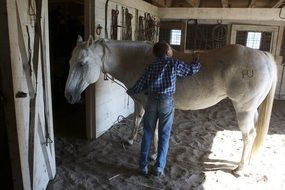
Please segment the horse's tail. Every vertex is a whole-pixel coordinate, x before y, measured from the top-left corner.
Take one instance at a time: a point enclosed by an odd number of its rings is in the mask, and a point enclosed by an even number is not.
[[[274,99],[275,92],[277,80],[277,68],[276,63],[272,55],[271,54],[266,52],[266,54],[269,58],[270,63],[271,62],[273,70],[272,73],[273,74],[272,79],[271,87],[266,97],[260,105],[258,111],[259,112],[258,116],[258,120],[256,126],[256,137],[254,141],[252,150],[251,155],[253,156],[257,154],[265,140],[265,138],[268,132],[270,121],[272,110]]]

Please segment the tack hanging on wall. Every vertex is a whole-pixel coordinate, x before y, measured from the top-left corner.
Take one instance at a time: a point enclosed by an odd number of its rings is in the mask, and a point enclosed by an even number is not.
[[[131,6],[127,6],[117,1],[111,1],[107,0],[105,4],[105,38],[110,38],[116,40],[138,40],[156,41],[158,38],[158,34],[159,28],[158,23],[158,19],[150,13],[142,11],[144,16],[140,16],[139,9],[135,8]],[[110,11],[108,11],[110,1],[116,5],[116,8],[114,8]],[[111,22],[108,26],[108,18],[110,18]],[[133,23],[134,14],[135,14],[135,20]],[[110,31],[108,31],[108,27],[110,27]],[[133,29],[134,25],[135,27],[134,32]],[[118,7],[120,7],[119,9],[118,11]],[[135,13],[133,13],[134,9]],[[148,32],[145,31],[148,30]],[[148,35],[148,37],[145,36]]]
[[[111,39],[117,40],[118,36],[118,26],[119,28],[118,23],[118,19],[119,11],[117,6],[116,5],[116,9],[112,9],[111,12]]]

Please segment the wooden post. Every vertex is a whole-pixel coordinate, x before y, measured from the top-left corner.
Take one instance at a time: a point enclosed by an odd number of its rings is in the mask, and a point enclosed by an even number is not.
[[[96,92],[95,85],[97,84],[91,84],[86,90],[85,95],[86,102],[85,100],[86,114],[86,135],[88,139],[91,139],[96,138],[96,101],[94,97],[95,97]],[[95,26],[96,28],[95,21],[95,0],[84,0],[84,10],[85,16],[84,14],[85,29],[84,27],[85,33],[85,39],[88,39],[89,35],[93,35],[95,38],[96,33],[94,32],[96,31]]]

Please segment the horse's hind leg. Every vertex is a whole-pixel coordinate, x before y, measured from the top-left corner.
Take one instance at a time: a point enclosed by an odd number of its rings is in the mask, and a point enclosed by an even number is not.
[[[137,137],[139,127],[144,114],[144,109],[142,105],[142,104],[135,102],[134,105],[134,112],[133,127],[131,135],[128,139],[128,144],[132,145],[134,141]]]
[[[239,126],[240,129],[242,133],[243,145],[243,150],[241,159],[238,166],[236,167],[234,171],[235,173],[239,173],[243,171],[244,167],[248,165],[250,160],[250,157],[254,141],[255,137],[256,137],[255,122],[257,114],[258,114],[256,109],[252,109],[254,110],[246,111],[238,111],[237,109],[237,118]]]
[[[155,132],[153,138],[153,145],[152,154],[150,154],[149,159],[153,161],[156,160],[158,151],[158,133],[159,119],[156,124],[156,127]]]
[[[145,111],[141,103],[135,102],[134,105],[134,114],[133,125],[133,129],[131,135],[128,139],[127,143],[131,145],[132,145],[134,141],[137,137],[139,127]],[[153,147],[152,154],[150,154],[150,160],[156,160],[157,155],[158,139],[158,123],[157,121],[156,128],[153,140]]]

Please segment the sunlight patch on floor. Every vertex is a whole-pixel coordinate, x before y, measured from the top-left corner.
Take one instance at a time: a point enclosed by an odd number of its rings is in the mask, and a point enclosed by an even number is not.
[[[211,152],[212,152],[209,156],[209,160],[204,164],[211,166],[209,170],[205,172],[206,176],[206,180],[203,186],[205,190],[216,189],[222,189],[229,190],[227,189],[244,190],[250,189],[269,190],[276,190],[285,189],[285,170],[284,172],[285,164],[285,135],[275,134],[271,135],[267,135],[264,145],[260,153],[256,158],[252,160],[250,166],[245,169],[245,174],[237,178],[233,175],[229,175],[229,168],[234,166],[234,163],[239,161],[242,153],[242,141],[241,132],[225,130],[223,131],[218,131],[213,141]],[[217,169],[213,168],[216,164]],[[216,181],[216,187],[213,181]]]

